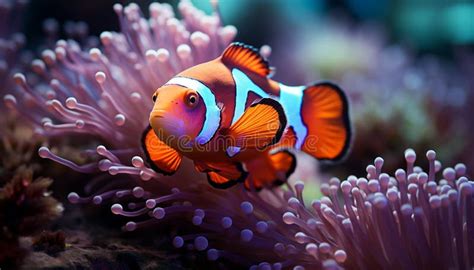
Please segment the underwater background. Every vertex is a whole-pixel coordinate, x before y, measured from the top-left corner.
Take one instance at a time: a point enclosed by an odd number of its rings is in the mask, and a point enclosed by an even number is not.
[[[470,1],[386,1],[235,0],[153,1],[0,0],[0,155],[0,269],[471,269],[474,265],[474,189],[471,170],[474,166],[474,120],[474,3]],[[257,193],[247,191],[238,186],[223,191],[209,186],[204,175],[197,173],[190,162],[185,163],[174,176],[163,176],[153,171],[144,160],[139,138],[147,125],[153,91],[185,68],[216,58],[231,41],[240,41],[258,48],[276,70],[274,79],[290,86],[328,79],[341,86],[348,96],[354,135],[350,152],[346,159],[336,164],[320,162],[305,154],[297,153],[298,166],[287,184]]]

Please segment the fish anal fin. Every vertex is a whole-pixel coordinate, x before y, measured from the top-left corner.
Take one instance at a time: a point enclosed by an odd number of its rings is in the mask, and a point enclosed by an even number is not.
[[[210,185],[216,188],[224,189],[227,188],[231,187],[238,183],[239,182],[230,179],[223,176],[217,172],[212,171],[207,173],[208,181]]]
[[[234,42],[227,47],[223,53],[221,57],[224,64],[239,67],[243,69],[254,73],[264,77],[271,75],[271,70],[269,66],[268,61],[259,54],[258,50],[251,46],[238,42]]]
[[[202,173],[203,172],[208,172],[212,171],[211,169],[207,167],[205,163],[199,162],[194,162],[195,168],[197,171]]]
[[[296,158],[293,153],[292,153],[285,149],[283,149],[273,153],[268,157],[271,159],[274,168],[277,172],[281,172],[285,174],[285,178],[288,178],[294,171],[296,167]]]
[[[292,153],[285,149],[280,149],[275,151],[268,151],[255,159],[245,163],[247,169],[249,173],[248,177],[245,179],[244,186],[249,190],[253,190],[258,191],[266,187],[270,187],[280,185],[286,182],[290,176],[294,171],[296,167],[296,158]]]
[[[156,171],[166,175],[171,175],[175,173],[179,167],[182,160],[182,156],[175,150],[166,144],[157,137],[152,128],[149,125],[145,130],[142,137],[142,146],[145,153],[146,158],[150,166]]]
[[[200,172],[204,172],[208,173],[211,172],[216,173],[225,178],[229,179],[229,181],[233,181],[238,182],[242,181],[246,177],[246,173],[243,169],[240,163],[234,162],[211,162],[195,161],[195,168]]]
[[[279,141],[286,126],[287,121],[282,106],[275,100],[269,98],[265,98],[253,104],[245,110],[244,114],[230,127],[226,131],[227,135],[232,139],[232,146],[236,146],[242,148],[258,148],[262,149]]]

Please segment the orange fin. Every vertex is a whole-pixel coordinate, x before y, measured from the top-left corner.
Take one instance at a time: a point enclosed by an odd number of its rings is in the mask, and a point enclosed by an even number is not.
[[[269,155],[272,162],[274,169],[279,173],[284,173],[286,178],[285,181],[287,180],[289,176],[293,173],[296,167],[296,157],[292,153],[285,149],[282,149]]]
[[[231,180],[223,176],[216,172],[215,172],[212,171],[207,173],[208,179],[208,183],[209,181],[210,185],[216,188],[220,188],[223,189],[228,188],[238,183],[237,181],[233,180]]]
[[[265,98],[253,104],[245,110],[244,114],[225,132],[234,140],[232,146],[236,146],[242,148],[265,148],[266,146],[274,144],[279,141],[286,126],[287,122],[282,106],[275,100],[269,98]]]
[[[280,185],[286,182],[289,177],[294,171],[296,167],[296,158],[292,153],[285,149],[281,149],[273,153],[271,151],[264,153],[260,156],[255,158],[255,159],[245,163],[247,169],[249,174],[245,181],[244,186],[249,190],[253,190],[258,191],[265,187],[268,187]]]
[[[194,162],[195,168],[198,172],[208,172],[213,170],[209,168],[208,167],[205,163],[199,162]]]
[[[237,66],[246,70],[257,74],[264,77],[270,75],[271,71],[267,60],[262,57],[259,53],[257,49],[251,46],[242,43],[234,42],[228,46],[225,50],[222,55],[222,62],[227,65]]]
[[[227,188],[232,186],[244,180],[247,174],[243,169],[240,163],[222,162],[215,163],[211,163],[196,161],[195,164],[195,168],[200,172],[206,172],[208,177],[208,181],[213,187],[220,188]]]
[[[166,144],[157,137],[152,128],[149,125],[144,132],[142,138],[142,144],[146,157],[152,168],[156,171],[166,175],[171,175],[175,173],[181,163],[182,158],[180,154],[175,150]]]
[[[286,128],[280,140],[276,144],[272,146],[272,149],[289,148],[293,148],[295,145],[297,141],[297,138],[293,127],[292,126],[288,126],[290,127]]]
[[[349,119],[347,98],[339,87],[332,83],[324,82],[310,86],[304,90],[302,109],[302,119],[308,129],[308,133],[301,148],[305,152],[321,160],[339,160],[343,158],[348,151],[351,139],[351,131]]]
[[[214,162],[210,163],[210,162],[195,161],[195,168],[200,172],[214,172],[230,180],[239,182],[245,178],[246,174],[242,167],[240,163],[226,162]]]

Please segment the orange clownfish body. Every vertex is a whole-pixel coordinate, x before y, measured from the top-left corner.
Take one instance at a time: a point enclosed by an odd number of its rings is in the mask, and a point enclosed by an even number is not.
[[[275,184],[284,183],[294,170],[296,165],[296,158],[288,149],[301,150],[319,159],[328,160],[339,160],[347,152],[351,136],[349,122],[347,101],[342,91],[334,84],[325,82],[306,86],[287,86],[269,79],[270,69],[266,60],[252,47],[238,43],[233,43],[216,59],[190,68],[177,75],[164,85],[156,90],[153,96],[154,106],[150,114],[150,125],[144,133],[142,141],[147,158],[153,169],[164,174],[173,174],[178,168],[184,156],[194,161],[195,167],[198,171],[207,173],[209,183],[216,187],[226,188],[243,181],[247,189],[256,190]]]

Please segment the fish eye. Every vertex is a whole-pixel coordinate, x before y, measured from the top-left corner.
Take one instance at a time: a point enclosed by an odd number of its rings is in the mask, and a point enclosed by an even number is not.
[[[152,97],[153,102],[156,102],[157,96],[155,93]]]
[[[185,98],[185,101],[188,106],[192,108],[196,106],[198,104],[199,100],[199,96],[195,92],[191,92],[187,94]]]

